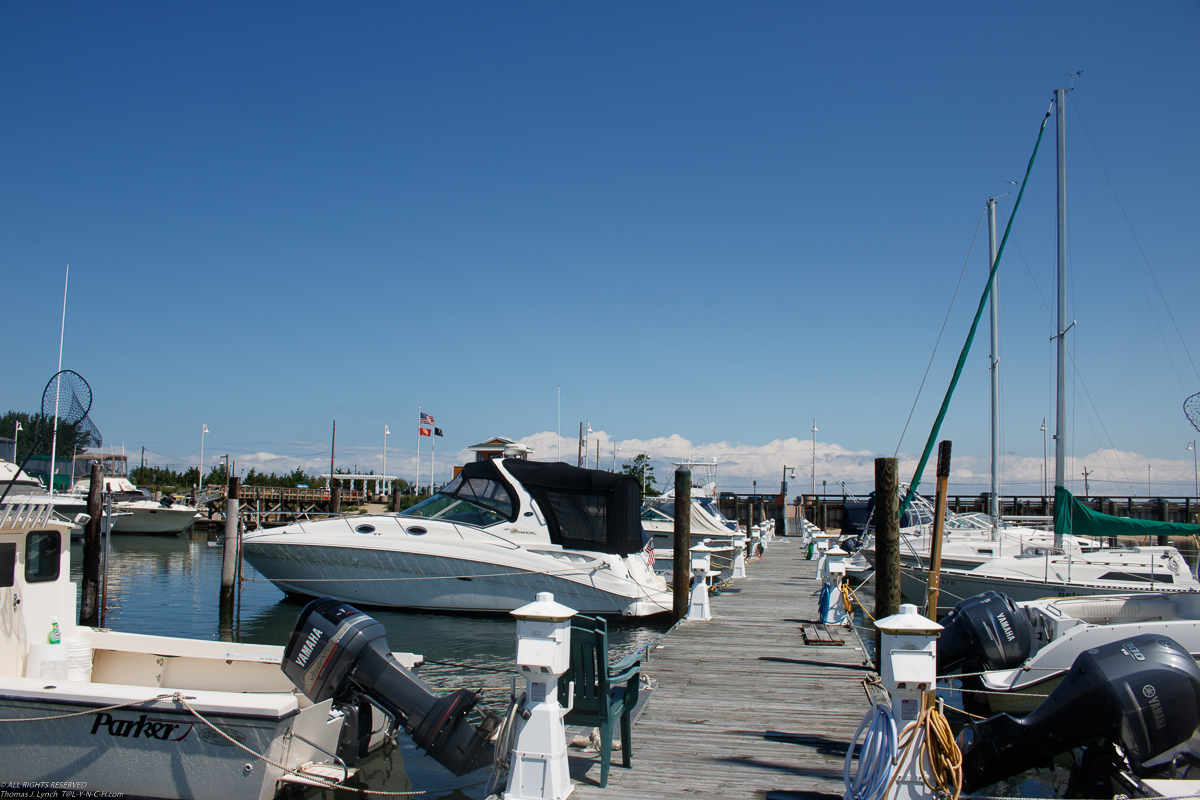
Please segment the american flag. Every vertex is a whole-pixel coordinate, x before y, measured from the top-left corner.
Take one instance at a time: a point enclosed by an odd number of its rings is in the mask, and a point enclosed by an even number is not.
[[[419,424],[424,425],[434,425],[434,418],[430,415],[421,411],[420,415]]]
[[[654,544],[653,538],[651,536],[644,549],[648,558],[648,563],[651,567],[655,563]]]

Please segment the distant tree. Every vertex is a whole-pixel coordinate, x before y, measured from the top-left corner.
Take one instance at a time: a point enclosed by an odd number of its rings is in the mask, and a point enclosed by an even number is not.
[[[46,417],[39,412],[34,414],[16,411],[8,411],[0,419],[0,436],[10,439],[14,438],[16,422],[20,421],[22,429],[17,439],[16,463],[19,463],[28,455],[36,440],[38,445],[33,455],[48,456],[54,442],[53,431],[53,416]],[[80,438],[78,430],[59,419],[56,455],[60,458],[72,458]],[[40,439],[37,435],[40,428]]]
[[[630,461],[622,462],[621,472],[637,478],[640,487],[644,483],[644,496],[651,497],[661,494],[655,487],[654,467],[650,464],[650,457],[643,452]]]

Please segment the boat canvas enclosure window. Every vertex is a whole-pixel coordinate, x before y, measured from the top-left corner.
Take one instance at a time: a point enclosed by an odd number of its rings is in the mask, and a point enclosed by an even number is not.
[[[552,542],[566,548],[598,551],[622,556],[641,551],[645,544],[640,519],[641,500],[639,483],[633,476],[575,467],[559,462],[541,463],[515,459],[505,459],[503,467],[516,478],[535,500],[545,515]]]
[[[427,516],[487,526],[504,520],[515,521],[519,510],[506,476],[495,466],[499,462],[531,497],[544,517],[551,542],[564,548],[593,551],[623,556],[641,551],[646,546],[640,519],[641,500],[639,483],[633,476],[580,468],[557,462],[549,463],[530,462],[522,459],[506,459],[501,462],[489,460],[464,465],[458,476],[437,495],[403,513],[407,516]]]

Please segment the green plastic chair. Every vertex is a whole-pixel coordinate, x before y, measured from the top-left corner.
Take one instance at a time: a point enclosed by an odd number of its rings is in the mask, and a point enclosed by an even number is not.
[[[601,769],[600,786],[606,788],[610,764],[614,721],[620,719],[623,767],[631,768],[631,713],[637,701],[640,676],[640,660],[635,653],[613,666],[608,665],[607,626],[605,619],[576,614],[571,620],[571,660],[569,670],[558,681],[560,706],[566,707],[568,700],[568,685],[574,681],[573,708],[563,719],[566,724],[600,728],[601,738]]]

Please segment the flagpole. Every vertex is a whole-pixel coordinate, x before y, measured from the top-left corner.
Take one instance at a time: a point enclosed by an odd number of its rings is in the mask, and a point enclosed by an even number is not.
[[[431,470],[430,493],[432,497],[434,491],[434,465],[436,445],[436,437],[431,434]]]
[[[420,496],[419,477],[420,437],[421,439],[420,430],[421,408],[419,405],[418,410],[418,416],[419,420],[417,442],[417,453],[415,473],[415,480],[414,485],[417,496]]]

